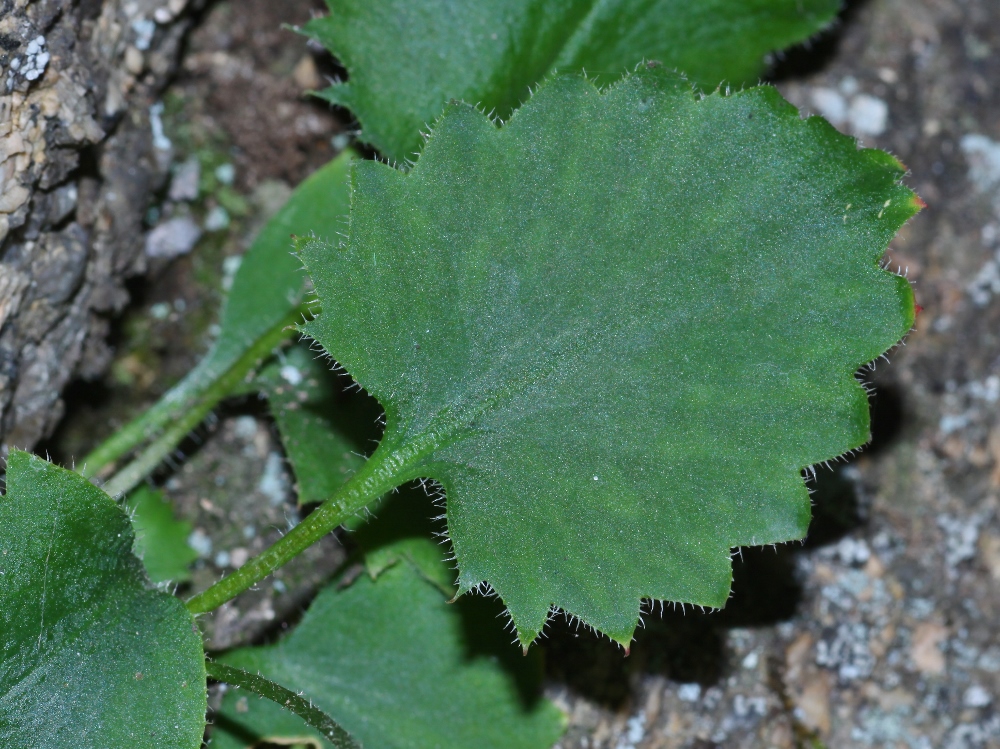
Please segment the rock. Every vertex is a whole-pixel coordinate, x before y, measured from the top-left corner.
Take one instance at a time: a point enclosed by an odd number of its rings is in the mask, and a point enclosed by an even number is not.
[[[944,673],[946,665],[944,656],[940,646],[946,639],[948,635],[948,629],[939,623],[925,622],[918,625],[913,633],[910,650],[910,657],[914,666],[919,672],[930,675],[938,675]]]
[[[170,219],[160,224],[147,234],[145,242],[145,255],[150,258],[171,259],[186,254],[191,251],[201,236],[202,230],[193,220],[185,216]]]
[[[190,158],[178,166],[171,180],[168,197],[172,201],[176,202],[197,200],[201,174],[200,164],[197,158]]]
[[[960,142],[961,149],[965,155],[969,165],[968,178],[980,192],[988,192],[1000,184],[1000,142],[995,141],[984,135],[974,133],[964,135]]]
[[[59,393],[73,377],[94,377],[104,370],[111,356],[105,340],[109,325],[107,313],[121,310],[127,301],[125,278],[145,270],[145,259],[135,239],[142,234],[142,218],[152,193],[163,185],[166,175],[151,146],[150,108],[174,68],[190,17],[184,15],[160,26],[151,19],[161,0],[107,0],[101,3],[51,1],[4,3],[0,16],[0,198],[0,458],[11,444],[29,449],[51,432],[63,412]],[[133,50],[141,52],[142,76],[134,74],[138,60]],[[87,168],[80,169],[82,152],[90,154]]]
[[[885,132],[888,119],[888,106],[883,100],[866,94],[860,94],[852,99],[847,115],[853,132],[858,135],[879,136]]]

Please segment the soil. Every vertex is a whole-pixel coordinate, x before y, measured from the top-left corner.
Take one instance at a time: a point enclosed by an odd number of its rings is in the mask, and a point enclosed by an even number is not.
[[[930,205],[894,239],[885,261],[907,272],[923,310],[907,340],[864,377],[875,386],[872,446],[857,458],[820,471],[815,481],[816,516],[806,544],[744,551],[735,561],[735,594],[728,608],[716,614],[650,611],[627,660],[610,642],[557,623],[543,643],[547,664],[547,693],[570,717],[562,747],[631,749],[737,747],[907,747],[911,749],[1000,747],[1000,475],[1000,63],[1000,5],[993,0],[873,0],[850,4],[837,28],[809,47],[788,53],[775,67],[773,79],[787,98],[807,113],[821,112],[866,145],[890,150],[911,168],[907,181]],[[67,393],[68,416],[47,448],[65,462],[84,452],[118,422],[154,400],[193,364],[207,339],[228,257],[242,253],[255,229],[295,183],[342,148],[351,119],[303,97],[335,64],[280,23],[300,23],[323,8],[310,0],[280,4],[215,2],[198,18],[176,79],[165,95],[167,131],[178,146],[173,169],[194,158],[203,174],[235,174],[189,202],[160,194],[147,225],[170,215],[204,216],[228,205],[229,228],[206,235],[194,252],[164,265],[131,289],[136,301],[117,325],[112,375]],[[272,427],[259,404],[231,403],[185,449],[193,457],[162,477],[167,494],[212,545],[199,562],[193,586],[202,588],[238,557],[261,548],[295,517],[294,498]],[[302,563],[216,614],[208,636],[214,648],[271,636],[295,618],[312,590],[345,556],[333,537]]]

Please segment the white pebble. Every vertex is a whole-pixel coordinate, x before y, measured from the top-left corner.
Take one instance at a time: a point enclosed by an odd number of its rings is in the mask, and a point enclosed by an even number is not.
[[[848,118],[854,132],[859,135],[877,136],[883,134],[886,130],[888,118],[888,106],[883,100],[866,94],[860,94],[852,99],[848,112]]]
[[[992,696],[981,685],[973,685],[966,690],[963,697],[963,704],[967,707],[976,708],[985,707],[992,702]]]

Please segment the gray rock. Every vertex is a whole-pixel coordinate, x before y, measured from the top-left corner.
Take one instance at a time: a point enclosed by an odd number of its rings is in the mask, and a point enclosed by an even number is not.
[[[202,230],[193,220],[185,216],[170,219],[160,224],[147,234],[145,242],[145,253],[148,258],[171,259],[189,253],[194,247],[201,236]]]

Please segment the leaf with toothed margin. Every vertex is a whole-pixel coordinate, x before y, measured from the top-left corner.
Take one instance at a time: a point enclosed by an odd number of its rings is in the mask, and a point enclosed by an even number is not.
[[[710,90],[723,81],[736,86],[757,82],[767,54],[804,40],[830,24],[840,7],[841,0],[540,0],[491,0],[487,2],[458,2],[446,0],[326,0],[331,14],[308,23],[303,29],[337,56],[349,72],[349,80],[322,91],[319,96],[352,110],[362,124],[362,138],[400,164],[420,149],[419,132],[435,119],[450,98],[477,104],[504,119],[528,96],[529,88],[557,69],[563,72],[584,70],[610,84],[642,60],[657,60],[681,71]]]
[[[206,711],[205,670],[201,637],[192,617],[177,598],[150,588],[139,560],[132,554],[133,534],[127,515],[110,497],[80,476],[24,452],[11,451],[7,467],[7,494],[0,499],[0,633],[3,648],[0,673],[0,744],[5,747],[78,747],[82,749],[132,749],[139,746],[191,749],[201,746]]]
[[[541,668],[540,652],[524,659],[495,624],[497,602],[471,598],[447,606],[445,595],[405,560],[382,571],[376,580],[363,574],[345,589],[333,584],[320,593],[292,634],[272,646],[237,649],[219,660],[304,693],[366,747],[424,749],[443,747],[474,747],[478,749],[547,749],[560,737],[565,720],[552,703],[538,697]],[[245,697],[245,693],[229,691],[214,721],[212,749],[244,749],[266,741],[279,744],[306,743],[329,746],[297,717],[270,702]]]
[[[340,248],[310,241],[299,246],[325,312],[304,328],[385,407],[387,426],[372,465],[398,479],[433,478],[443,485],[461,592],[487,581],[505,601],[523,643],[533,641],[556,606],[627,646],[645,598],[722,607],[730,594],[730,548],[801,539],[809,523],[810,505],[801,470],[869,440],[868,404],[854,371],[895,344],[914,322],[913,296],[906,280],[881,269],[878,261],[896,230],[920,208],[896,158],[858,145],[818,117],[804,119],[769,86],[698,98],[678,76],[651,64],[602,91],[581,76],[554,77],[501,128],[468,105],[453,103],[439,120],[417,165],[407,174],[373,161],[355,165],[349,238]]]

